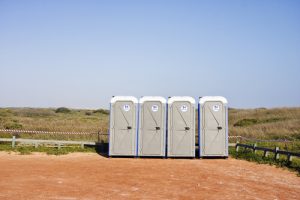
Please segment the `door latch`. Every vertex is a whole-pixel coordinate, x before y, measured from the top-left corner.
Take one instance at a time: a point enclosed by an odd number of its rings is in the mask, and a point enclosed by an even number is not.
[[[220,126],[217,127],[219,131],[220,130],[223,128]]]
[[[127,126],[128,131],[129,130],[133,128],[131,126]]]
[[[186,132],[187,131],[190,130],[190,127],[185,127]]]
[[[156,127],[155,126],[156,130],[160,130],[160,127]]]

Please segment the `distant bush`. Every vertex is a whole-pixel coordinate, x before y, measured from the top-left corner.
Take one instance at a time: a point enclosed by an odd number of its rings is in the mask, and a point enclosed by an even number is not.
[[[54,111],[57,113],[69,113],[72,111],[70,109],[63,107],[59,107],[61,108],[58,108]]]
[[[93,114],[89,111],[87,111],[86,110],[85,115],[89,116]]]
[[[109,114],[109,110],[102,109],[98,109],[92,112],[95,113],[99,113],[107,115]]]

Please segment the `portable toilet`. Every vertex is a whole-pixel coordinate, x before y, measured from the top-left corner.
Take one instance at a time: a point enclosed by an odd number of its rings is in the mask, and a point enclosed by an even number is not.
[[[109,156],[136,156],[137,152],[137,109],[138,101],[135,97],[129,96],[116,96],[111,99],[110,106],[110,117],[109,140]]]
[[[185,96],[176,96],[168,99],[168,122],[167,141],[168,139],[167,148],[167,153],[168,157],[195,157],[195,99],[191,97]]]
[[[206,96],[199,99],[198,110],[198,115],[199,151],[199,157],[228,157],[228,109],[227,104],[228,104],[227,100],[223,97],[219,96]]]
[[[162,97],[154,96],[146,96],[139,99],[139,116],[138,147],[138,156],[157,156],[161,157],[165,156],[166,148],[165,149],[166,139],[166,99]]]

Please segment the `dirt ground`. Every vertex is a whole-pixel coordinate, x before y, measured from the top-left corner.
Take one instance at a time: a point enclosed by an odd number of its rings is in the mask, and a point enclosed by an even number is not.
[[[93,153],[76,153],[60,156],[50,156],[42,154],[24,155],[9,154],[4,152],[0,152],[0,199],[56,199],[60,200],[91,199],[240,199],[300,199],[300,177],[290,171],[266,165],[260,165],[244,161],[232,159],[225,160],[221,159],[152,159],[130,158],[107,158]]]

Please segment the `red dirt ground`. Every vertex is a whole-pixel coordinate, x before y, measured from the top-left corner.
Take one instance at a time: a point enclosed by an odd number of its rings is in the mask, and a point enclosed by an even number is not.
[[[221,159],[163,159],[119,158],[106,158],[99,155],[90,153],[77,153],[60,156],[50,156],[41,154],[25,155],[19,155],[0,152],[0,199],[55,199],[59,200],[92,199],[240,199],[300,199],[300,179],[294,172],[266,165],[260,165],[244,161],[232,159],[225,160]]]

